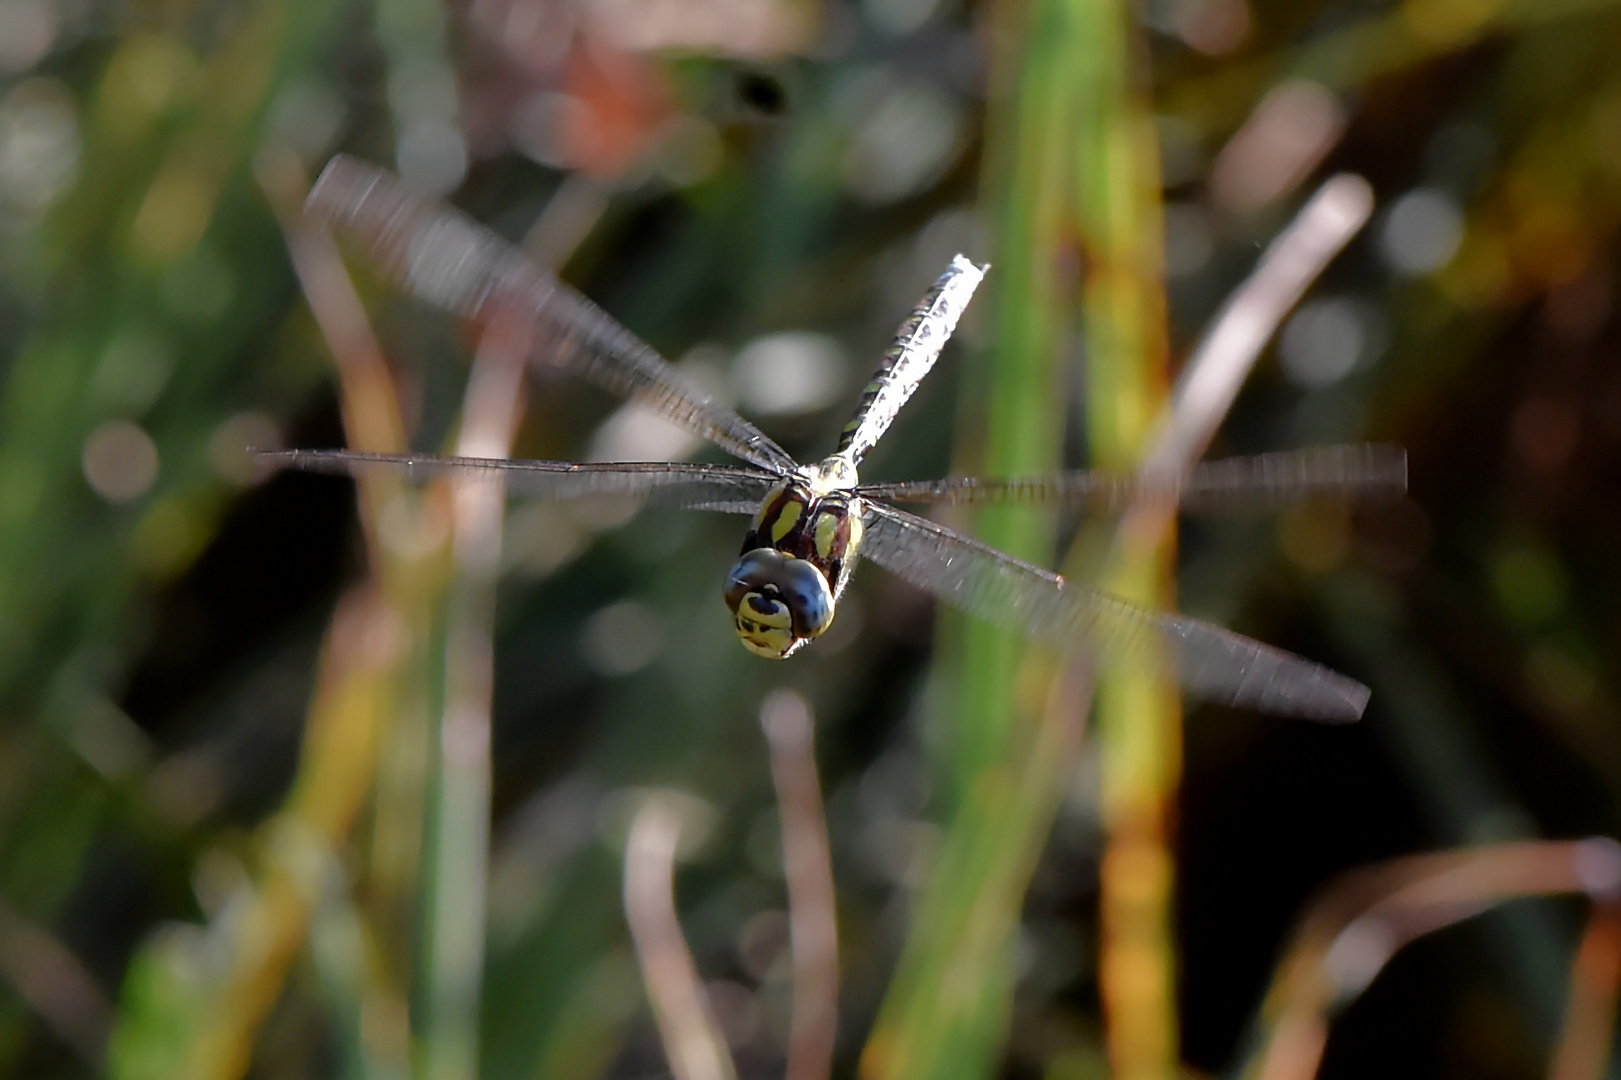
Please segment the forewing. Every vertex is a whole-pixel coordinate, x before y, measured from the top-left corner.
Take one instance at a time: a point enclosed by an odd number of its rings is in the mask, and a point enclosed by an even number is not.
[[[256,459],[272,465],[328,474],[359,476],[371,471],[390,472],[415,481],[440,476],[500,479],[510,494],[558,501],[599,496],[641,496],[658,505],[753,514],[777,479],[772,474],[748,468],[680,463],[571,463],[533,460],[374,454],[339,450],[289,450],[260,452]]]
[[[1370,693],[1365,686],[1317,664],[1199,620],[1153,612],[1005,554],[982,543],[895,508],[866,501],[861,554],[906,581],[979,618],[1021,632],[1062,649],[1089,648],[1104,662],[1167,663],[1181,687],[1202,698],[1265,712],[1328,721],[1350,721],[1360,717]]]
[[[1369,444],[1318,447],[1200,463],[1184,476],[1077,471],[1046,476],[1002,479],[950,478],[941,480],[861,485],[862,496],[902,502],[943,504],[1010,503],[1064,507],[1102,513],[1122,510],[1138,502],[1174,502],[1185,510],[1197,512],[1263,509],[1313,496],[1332,495],[1367,501],[1396,499],[1406,492],[1407,458],[1402,448]]]
[[[516,304],[535,318],[547,347],[535,354],[537,362],[561,366],[621,396],[638,401],[743,460],[779,473],[797,468],[791,456],[741,416],[677,372],[653,350],[606,313],[527,256],[459,212],[413,192],[392,174],[342,154],[332,159],[310,192],[305,213],[365,245],[374,261],[409,291],[458,315],[487,322],[505,305]]]

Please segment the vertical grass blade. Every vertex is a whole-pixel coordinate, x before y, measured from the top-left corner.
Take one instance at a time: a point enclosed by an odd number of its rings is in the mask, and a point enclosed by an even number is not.
[[[1162,226],[1156,141],[1148,107],[1139,89],[1133,62],[1141,47],[1130,32],[1125,5],[1115,0],[1082,0],[1077,6],[1088,48],[1079,74],[1077,198],[1081,242],[1087,258],[1083,306],[1087,367],[1087,434],[1095,466],[1129,470],[1139,466],[1167,394],[1165,301],[1161,279]],[[1103,815],[1109,836],[1101,870],[1101,949],[1099,977],[1112,1065],[1120,1080],[1155,1080],[1173,1075],[1178,1061],[1171,912],[1173,868],[1167,833],[1170,807],[1181,773],[1180,708],[1176,690],[1145,672],[1109,671],[1100,679],[1095,712],[1101,746]],[[1163,608],[1173,599],[1174,532],[1167,526],[1158,537],[1124,537],[1102,587],[1149,607]]]
[[[504,487],[498,480],[482,477],[452,482],[452,573],[446,589],[443,706],[438,725],[438,773],[429,811],[430,857],[423,947],[427,962],[422,1041],[422,1074],[435,1080],[469,1080],[478,1075],[480,986],[483,976],[491,803],[491,710],[494,674],[494,589],[499,570]],[[524,367],[531,345],[529,328],[520,312],[509,312],[485,333],[470,376],[457,454],[487,458],[507,456],[520,414]]]
[[[861,1062],[864,1077],[969,1077],[985,1075],[993,1068],[1005,1033],[1012,992],[1012,951],[1025,889],[1056,805],[1055,796],[1078,739],[1077,707],[1052,713],[1067,722],[1054,726],[1041,723],[1052,665],[1042,659],[1026,666],[1022,641],[981,624],[960,624],[959,654],[939,676],[952,688],[950,750],[940,767],[946,776],[949,819],[940,857],[920,897],[901,963]],[[1027,6],[1005,3],[992,11],[996,47],[985,175],[996,240],[988,291],[994,306],[994,343],[981,376],[987,408],[983,459],[968,470],[994,476],[1049,471],[1060,464],[1066,283],[1074,257],[1068,231],[1075,150],[1074,77],[1078,52],[1091,47],[1080,37],[1073,0],[1035,0]],[[1051,519],[1028,509],[997,508],[980,514],[977,535],[1001,549],[1038,561],[1051,559]]]

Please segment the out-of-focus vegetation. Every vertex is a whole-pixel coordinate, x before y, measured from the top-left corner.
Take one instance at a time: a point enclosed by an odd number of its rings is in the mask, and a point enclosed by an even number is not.
[[[744,1076],[781,1074],[790,1046],[792,962],[779,811],[762,717],[813,716],[841,936],[836,1075],[1154,1077],[1255,1068],[1278,1024],[1329,1011],[1322,1075],[1497,1077],[1615,1075],[1613,849],[1506,843],[1621,833],[1621,280],[1621,6],[1602,0],[860,0],[506,0],[126,5],[0,0],[0,1075],[22,1077],[645,1076],[669,1069],[620,901],[627,834],[652,788],[681,836],[675,898],[712,1017]],[[393,293],[356,263],[357,296],[324,241],[297,221],[301,180],[340,148],[391,166],[527,247],[804,459],[824,454],[893,327],[956,250],[995,265],[955,344],[863,470],[874,479],[1136,463],[1187,351],[1272,238],[1330,171],[1365,175],[1377,197],[1372,222],[1290,316],[1215,439],[1218,453],[1373,439],[1410,448],[1412,498],[1368,511],[1312,502],[1275,517],[1191,521],[1156,551],[1107,557],[1111,527],[1022,512],[946,519],[1012,550],[1308,655],[1370,684],[1374,702],[1357,728],[1311,727],[1176,700],[1127,674],[1106,676],[1091,711],[1053,691],[1051,660],[954,618],[870,567],[860,572],[828,637],[783,666],[753,659],[734,643],[718,590],[739,538],[733,518],[515,504],[505,514],[451,490],[368,487],[252,469],[249,445],[502,450],[532,457],[654,459],[714,453],[580,384],[506,384],[522,328],[474,333]],[[1482,854],[1335,877],[1401,855],[1491,844]],[[1584,936],[1588,900],[1533,899],[1460,922],[1490,900],[1586,892],[1603,912]],[[1322,927],[1360,928],[1336,954]]]

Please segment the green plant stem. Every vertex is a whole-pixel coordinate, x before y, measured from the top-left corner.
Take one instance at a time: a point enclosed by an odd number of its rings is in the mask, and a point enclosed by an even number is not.
[[[1139,464],[1167,396],[1165,303],[1161,278],[1162,225],[1156,144],[1148,105],[1134,85],[1132,58],[1139,50],[1129,31],[1125,6],[1116,0],[1083,0],[1084,37],[1095,44],[1080,72],[1078,200],[1081,238],[1087,256],[1082,325],[1087,346],[1087,429],[1094,465],[1128,471]],[[1173,869],[1168,843],[1169,807],[1180,777],[1180,710],[1175,690],[1142,669],[1106,671],[1099,681],[1096,716],[1102,751],[1102,801],[1108,841],[1102,867],[1100,984],[1115,1076],[1124,1080],[1170,1077],[1177,1068],[1174,943],[1171,938]],[[1173,531],[1168,527],[1157,538],[1122,535],[1102,587],[1151,608],[1172,603]]]
[[[437,780],[429,809],[430,858],[423,933],[426,964],[419,1074],[438,1080],[471,1080],[479,1074],[479,1016],[484,965],[492,783],[491,710],[493,693],[495,588],[499,570],[504,494],[502,486],[476,481],[451,485],[453,571],[445,592],[442,706],[437,727]],[[466,456],[506,457],[522,410],[524,363],[532,344],[526,315],[513,311],[486,330],[470,376],[457,452]]]
[[[1005,1034],[1012,994],[1012,950],[1026,886],[1050,823],[1078,724],[1042,725],[1051,661],[1023,662],[1024,646],[1018,637],[977,624],[961,625],[960,661],[941,676],[956,688],[949,755],[941,765],[948,778],[949,820],[940,859],[923,891],[900,967],[862,1060],[862,1074],[871,1077],[972,1077],[992,1070]],[[1050,471],[1060,463],[1067,255],[1065,222],[1074,149],[1073,80],[1075,53],[1088,46],[1077,37],[1072,0],[1033,0],[1027,7],[1007,2],[995,10],[996,52],[986,177],[996,215],[997,244],[988,290],[994,305],[995,342],[986,379],[988,410],[982,470],[988,476]],[[1042,562],[1051,558],[1052,519],[1034,510],[1000,509],[979,515],[978,535],[1004,550]]]

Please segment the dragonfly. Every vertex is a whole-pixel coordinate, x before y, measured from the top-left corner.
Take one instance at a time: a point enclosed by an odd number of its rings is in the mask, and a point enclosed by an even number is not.
[[[528,362],[537,369],[571,373],[652,410],[732,455],[739,465],[680,462],[577,462],[378,454],[344,450],[267,450],[260,457],[296,469],[353,476],[384,469],[416,479],[438,476],[499,478],[510,494],[560,500],[632,495],[653,504],[751,515],[738,558],[721,591],[742,646],[757,656],[785,660],[827,632],[858,561],[869,560],[948,605],[1066,652],[1084,650],[1103,663],[1154,663],[1194,696],[1259,711],[1326,721],[1353,721],[1365,710],[1369,688],[1327,667],[1195,618],[1146,608],[1025,561],[893,504],[1013,504],[1114,512],[1158,498],[1188,508],[1268,505],[1317,493],[1389,498],[1405,491],[1406,455],[1398,448],[1369,445],[1319,447],[1202,463],[1174,477],[1081,471],[1008,479],[958,477],[919,482],[862,483],[857,469],[933,367],[986,270],[959,254],[902,323],[830,457],[804,465],[731,407],[703,389],[600,308],[532,259],[458,211],[414,192],[391,173],[341,154],[329,163],[307,197],[306,216],[364,248],[383,272],[405,290],[456,315],[487,325],[502,311],[520,310],[538,332]]]

